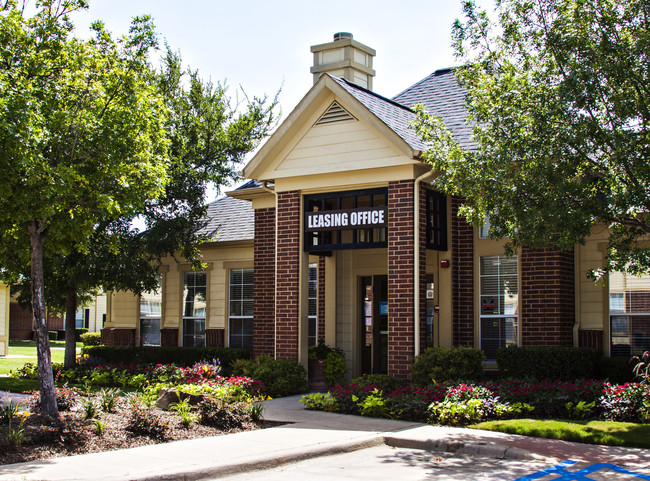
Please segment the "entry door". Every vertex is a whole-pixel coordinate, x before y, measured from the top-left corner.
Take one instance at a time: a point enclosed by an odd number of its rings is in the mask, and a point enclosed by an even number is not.
[[[387,373],[388,361],[388,280],[386,275],[360,277],[361,329],[362,373]]]

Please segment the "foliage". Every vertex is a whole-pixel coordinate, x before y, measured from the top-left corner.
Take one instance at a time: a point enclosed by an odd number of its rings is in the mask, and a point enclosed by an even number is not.
[[[166,431],[169,429],[169,425],[163,421],[161,417],[139,400],[136,396],[132,396],[130,400],[130,408],[127,429],[136,435],[143,435],[155,439],[161,440],[165,438]]]
[[[406,381],[387,374],[364,374],[359,377],[352,380],[351,383],[361,387],[373,385],[381,386],[382,390],[389,392],[390,391],[394,391],[400,388],[405,387],[409,384]]]
[[[650,351],[645,351],[641,357],[635,356],[631,359],[636,363],[633,370],[634,374],[639,381],[650,385]]]
[[[0,404],[0,425],[9,425],[12,423],[13,417],[18,415],[19,404],[14,402],[13,399],[9,399],[9,401]]]
[[[482,364],[484,353],[478,349],[467,347],[458,347],[450,349],[441,347],[431,347],[424,350],[420,355],[416,356],[411,367],[411,382],[417,386],[425,386],[450,380],[479,380],[483,377]]]
[[[117,389],[102,389],[96,393],[96,397],[98,401],[99,406],[103,412],[110,413],[114,412],[116,410],[121,394]]]
[[[595,379],[598,375],[601,363],[602,352],[594,349],[558,346],[534,346],[520,347],[512,346],[498,349],[497,354],[497,362],[499,369],[499,374],[501,378],[548,380],[572,381],[578,379]]]
[[[139,364],[177,364],[187,366],[200,362],[218,360],[224,375],[229,375],[232,362],[238,359],[250,359],[250,351],[245,349],[210,347],[164,347],[160,346],[132,347],[98,346],[85,346],[81,351],[90,357],[99,358],[108,363]]]
[[[98,404],[96,398],[90,396],[83,399],[81,403],[81,408],[84,414],[84,419],[89,420],[96,418],[99,412]]]
[[[308,351],[308,356],[310,360],[325,360],[330,353],[334,352],[344,356],[343,351],[338,348],[333,348],[325,344],[324,340],[320,339],[317,344],[318,345],[309,346]]]
[[[262,382],[264,386],[264,391],[268,396],[275,397],[280,397],[303,393],[308,391],[307,373],[304,367],[295,361],[290,360],[274,359],[268,356],[261,355],[250,361],[240,361],[233,364],[233,374],[251,377]]]
[[[455,70],[459,81],[466,88],[470,122],[474,123],[474,148],[458,144],[440,120],[421,113],[416,129],[431,148],[423,156],[441,175],[433,182],[439,189],[466,199],[461,212],[473,225],[481,225],[488,215],[491,238],[507,238],[510,253],[522,246],[571,250],[577,242],[583,242],[599,224],[609,231],[608,258],[603,270],[592,273],[598,276],[612,269],[634,273],[647,272],[650,267],[650,249],[639,240],[650,232],[650,163],[650,91],[646,88],[650,83],[650,13],[646,0],[499,0],[496,23],[471,0],[464,1],[465,20],[453,26],[454,46],[465,67]]]
[[[260,415],[259,408],[255,408],[254,404],[239,401],[239,402],[228,403],[223,400],[208,396],[199,405],[199,409],[200,423],[218,428],[224,430],[238,429],[248,423],[253,422],[253,416],[257,417]]]
[[[644,423],[650,421],[650,388],[647,384],[631,383],[627,383],[622,385],[611,385],[607,384],[602,396],[599,401],[603,409],[603,415],[606,419],[614,421],[625,421],[640,422]]]
[[[17,410],[17,406],[13,405],[7,409],[0,412],[0,416],[2,416],[2,426],[0,426],[0,431],[4,435],[0,437],[0,444],[8,444],[14,446],[26,442],[27,438],[27,433],[24,427],[25,422],[30,415],[29,411],[25,411],[20,413]],[[14,425],[14,418],[18,417],[18,425]]]
[[[78,404],[80,397],[84,394],[81,389],[74,387],[69,387],[66,382],[62,387],[55,387],[55,396],[57,407],[59,411],[70,411]],[[39,409],[41,405],[41,391],[34,391],[28,401],[31,407],[35,409]]]
[[[184,399],[170,405],[170,409],[176,412],[179,416],[184,427],[188,427],[198,421],[198,415],[194,411],[188,399]]]
[[[345,358],[340,352],[332,351],[327,354],[323,364],[323,370],[325,381],[328,386],[334,386],[344,382],[347,369]]]
[[[589,419],[593,418],[596,412],[596,401],[587,402],[583,401],[577,402],[579,403],[569,402],[565,405],[568,415],[570,419]]]
[[[80,335],[80,340],[84,346],[97,346],[101,345],[101,332],[88,332]]]
[[[505,417],[510,417],[522,411],[529,412],[534,409],[530,406],[521,404],[513,405],[503,402],[490,390],[482,386],[459,384],[461,385],[449,387],[443,402],[433,403],[428,407],[431,413],[430,422],[448,425],[463,425],[475,423],[489,419],[499,419]]]
[[[305,409],[328,412],[338,412],[337,400],[332,396],[330,392],[324,393],[316,392],[301,396],[300,402],[305,405]]]
[[[626,357],[603,357],[601,363],[598,379],[603,379],[615,384],[621,384],[634,381],[633,365],[631,360]]]

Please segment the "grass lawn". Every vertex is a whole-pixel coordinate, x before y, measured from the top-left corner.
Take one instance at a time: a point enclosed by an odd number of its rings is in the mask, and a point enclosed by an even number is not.
[[[500,421],[492,421],[476,424],[470,427],[475,428],[550,439],[555,439],[592,444],[645,448],[650,448],[650,424],[642,424],[606,421],[573,421],[551,420],[519,419]]]
[[[17,369],[21,367],[27,362],[36,364],[37,360],[36,341],[31,341],[11,340],[9,343],[9,349],[8,354],[11,356],[22,356],[17,358],[13,357],[8,357],[0,358],[0,374],[9,374],[9,371]],[[51,354],[53,363],[63,363],[64,359],[64,355],[65,341],[50,341]],[[79,355],[82,343],[77,343],[77,353]]]

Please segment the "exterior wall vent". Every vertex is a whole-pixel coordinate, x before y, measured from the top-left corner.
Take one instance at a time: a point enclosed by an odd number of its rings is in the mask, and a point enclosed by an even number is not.
[[[354,120],[358,120],[341,106],[338,102],[334,101],[325,112],[318,120],[314,125],[318,126],[347,121]]]

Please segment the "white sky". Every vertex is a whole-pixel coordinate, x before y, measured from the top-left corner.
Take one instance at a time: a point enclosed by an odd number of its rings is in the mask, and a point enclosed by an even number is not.
[[[81,37],[92,20],[101,19],[114,35],[127,33],[131,17],[150,13],[161,37],[175,50],[179,50],[186,65],[198,70],[202,78],[211,78],[213,82],[227,82],[232,96],[240,85],[249,96],[273,96],[282,87],[279,101],[283,120],[313,85],[312,75],[309,70],[313,62],[310,46],[332,41],[335,32],[351,32],[356,40],[376,50],[374,91],[390,98],[438,69],[456,65],[450,38],[452,24],[462,13],[460,0],[331,0],[318,2],[305,0],[90,0],[90,10],[71,16]],[[479,4],[486,4],[491,0],[482,0]]]

